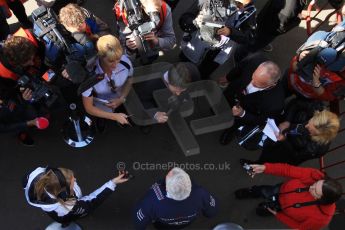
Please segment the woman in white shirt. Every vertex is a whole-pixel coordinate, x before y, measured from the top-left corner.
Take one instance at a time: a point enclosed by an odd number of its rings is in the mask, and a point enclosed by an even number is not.
[[[92,87],[82,93],[83,104],[86,112],[93,116],[116,121],[122,124],[128,124],[127,115],[123,113],[114,113],[115,110],[126,101],[126,98],[131,88],[132,82],[133,68],[131,63],[127,56],[123,55],[123,50],[118,39],[112,35],[106,35],[99,38],[97,42],[98,57],[95,64],[94,70],[97,75],[102,75],[105,77]]]

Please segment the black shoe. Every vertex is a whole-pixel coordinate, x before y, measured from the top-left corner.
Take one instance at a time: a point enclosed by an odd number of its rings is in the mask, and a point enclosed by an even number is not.
[[[23,145],[32,147],[33,145],[34,147],[34,141],[29,134],[25,132],[21,132],[20,134],[19,132],[18,139]]]
[[[256,198],[259,198],[259,196],[253,192],[251,188],[241,188],[243,189],[239,189],[235,191],[235,197],[238,199]]]
[[[253,164],[257,164],[255,163],[257,162],[246,159],[241,158],[239,161],[242,167],[245,165],[243,164],[249,164],[247,165]]]
[[[141,126],[139,127],[141,132],[146,135],[150,133],[152,129],[152,126],[150,125],[146,126]]]
[[[220,144],[225,145],[229,144],[231,142],[235,135],[235,133],[233,129],[228,129],[224,131],[221,136],[219,142],[220,140]]]
[[[256,209],[256,214],[259,216],[265,217],[269,216],[273,216],[273,214],[266,208],[268,207],[267,202],[263,202],[259,203],[259,204]]]
[[[98,131],[100,134],[104,133],[106,126],[106,120],[102,118],[97,118],[96,121],[96,127]]]

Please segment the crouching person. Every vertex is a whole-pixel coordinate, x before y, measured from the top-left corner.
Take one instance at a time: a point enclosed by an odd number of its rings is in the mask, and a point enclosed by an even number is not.
[[[166,176],[165,181],[155,183],[140,202],[136,206],[133,214],[135,226],[136,229],[144,229],[153,222],[154,226],[158,229],[181,229],[191,224],[196,219],[201,211],[205,217],[212,217],[216,215],[218,207],[218,204],[213,196],[203,188],[193,183],[192,182],[188,174],[180,168],[174,167]]]

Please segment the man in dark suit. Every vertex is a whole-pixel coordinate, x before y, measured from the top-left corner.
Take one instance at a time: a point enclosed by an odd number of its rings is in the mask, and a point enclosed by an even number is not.
[[[234,125],[229,129],[224,131],[220,139],[220,143],[224,145],[230,143],[234,135],[234,132],[241,126],[253,126],[265,124],[267,118],[278,120],[283,110],[285,96],[280,81],[281,71],[277,65],[269,60],[261,54],[254,54],[244,59],[230,71],[226,77],[229,84],[224,93],[229,103],[232,108],[232,112],[235,119]]]

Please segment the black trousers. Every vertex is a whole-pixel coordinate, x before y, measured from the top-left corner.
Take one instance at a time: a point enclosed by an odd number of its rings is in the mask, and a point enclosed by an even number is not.
[[[268,140],[266,140],[265,144],[263,147],[262,152],[259,158],[259,159],[255,162],[259,164],[270,163],[286,163],[292,165],[298,165],[305,161],[306,161],[306,159],[302,159],[295,157],[294,152],[287,140],[280,142],[275,142]]]
[[[273,196],[278,196],[280,190],[281,184],[278,184],[274,185],[264,185],[256,186],[256,185],[251,187],[251,189],[257,197],[260,197],[265,199],[269,199]]]
[[[28,17],[25,11],[25,9],[23,3],[19,0],[6,0],[7,4],[17,18],[20,23],[21,23],[24,28],[30,28],[34,25],[32,23],[28,18]]]
[[[3,11],[1,9],[0,12],[0,39],[1,41],[6,39],[7,37],[10,33],[10,28],[7,22],[7,19]]]

